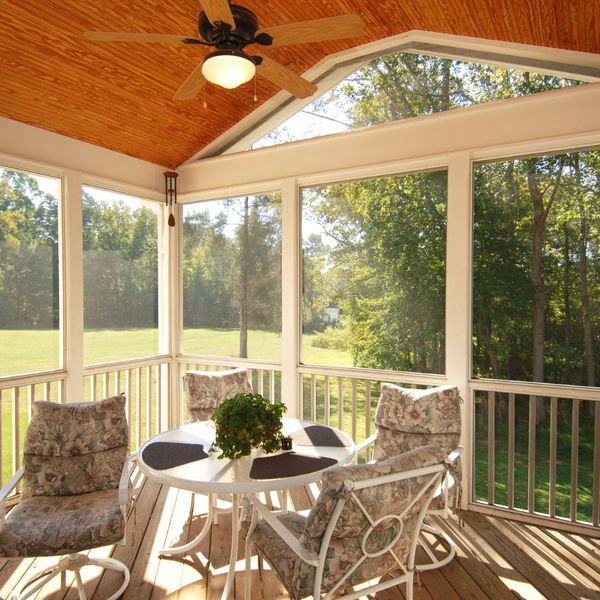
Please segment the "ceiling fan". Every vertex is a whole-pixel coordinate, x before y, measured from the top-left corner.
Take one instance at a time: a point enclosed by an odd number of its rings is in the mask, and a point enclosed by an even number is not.
[[[256,73],[297,97],[304,98],[313,94],[317,88],[313,83],[296,74],[292,70],[262,54],[247,54],[245,48],[252,44],[274,47],[362,36],[365,24],[357,14],[348,14],[270,27],[261,28],[255,14],[247,8],[234,4],[229,4],[228,0],[199,0],[201,7],[198,28],[201,39],[181,35],[88,31],[83,34],[87,40],[103,42],[147,42],[206,46],[213,49],[191,73],[176,92],[174,98],[178,100],[190,100],[196,97],[207,81],[231,89],[249,81]]]

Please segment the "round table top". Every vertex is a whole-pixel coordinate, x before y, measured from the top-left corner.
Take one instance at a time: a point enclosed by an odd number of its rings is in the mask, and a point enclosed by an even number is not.
[[[138,451],[138,465],[145,475],[158,482],[182,489],[204,493],[243,493],[280,490],[303,486],[319,480],[324,469],[300,475],[262,479],[250,478],[250,472],[254,458],[269,456],[261,450],[253,450],[251,455],[234,460],[217,458],[221,452],[209,453],[209,457],[166,469],[157,469],[149,466],[143,459],[144,448],[156,442],[170,442],[202,444],[207,452],[215,438],[215,424],[211,421],[201,421],[187,424],[177,428],[163,432],[147,440]],[[349,446],[311,446],[293,444],[292,451],[302,455],[314,457],[326,457],[334,459],[338,462],[330,468],[351,462],[355,455],[355,445],[351,438],[339,430],[329,427]],[[303,428],[316,424],[284,417],[282,434],[287,436]]]

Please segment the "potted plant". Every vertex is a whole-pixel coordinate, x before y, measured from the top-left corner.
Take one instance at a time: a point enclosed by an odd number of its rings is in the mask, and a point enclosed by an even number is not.
[[[212,417],[216,427],[216,436],[213,449],[220,449],[222,453],[219,458],[235,459],[250,454],[253,448],[261,448],[268,453],[278,450],[281,446],[282,415],[288,408],[282,404],[273,404],[266,400],[262,395],[254,393],[239,393],[220,404],[214,411]]]

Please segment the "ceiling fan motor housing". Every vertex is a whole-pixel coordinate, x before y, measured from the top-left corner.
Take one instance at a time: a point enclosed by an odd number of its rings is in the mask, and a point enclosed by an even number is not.
[[[199,23],[199,32],[203,39],[210,43],[215,45],[217,49],[235,49],[242,50],[245,46],[254,42],[255,35],[258,28],[258,20],[255,14],[246,8],[231,3],[230,8],[236,25],[235,29],[231,29],[228,24],[219,22],[216,24],[211,23],[207,18],[204,12],[200,12]]]

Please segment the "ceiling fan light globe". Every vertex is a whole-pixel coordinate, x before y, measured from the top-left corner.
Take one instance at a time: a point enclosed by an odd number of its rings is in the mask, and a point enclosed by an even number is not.
[[[234,50],[227,50],[213,52],[206,56],[203,63],[202,70],[202,75],[210,82],[227,89],[233,89],[249,81],[255,76],[256,68],[252,59],[241,52]]]

